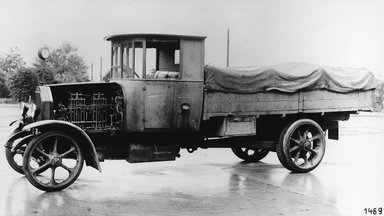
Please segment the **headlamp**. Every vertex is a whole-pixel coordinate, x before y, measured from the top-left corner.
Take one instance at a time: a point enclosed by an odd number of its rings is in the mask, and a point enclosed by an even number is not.
[[[21,108],[20,108],[23,119],[26,119],[28,117],[33,119],[34,120],[40,113],[40,109],[33,103],[29,104],[22,102],[21,104]]]
[[[29,107],[23,102],[21,102],[20,109],[21,115],[24,119],[27,115],[27,111],[28,113]]]

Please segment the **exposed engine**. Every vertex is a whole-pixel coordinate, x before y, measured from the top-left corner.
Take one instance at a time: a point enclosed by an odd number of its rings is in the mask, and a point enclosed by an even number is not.
[[[53,108],[53,119],[67,121],[72,123],[89,132],[99,132],[114,131],[122,129],[122,126],[124,114],[124,100],[122,92],[120,88],[116,88],[116,86],[89,86],[77,86],[76,89],[71,89],[73,91],[67,91],[70,89],[67,86],[59,86],[51,87],[54,99]]]

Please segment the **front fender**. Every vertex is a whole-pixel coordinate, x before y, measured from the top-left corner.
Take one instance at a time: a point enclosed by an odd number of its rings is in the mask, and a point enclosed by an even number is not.
[[[44,120],[36,122],[27,125],[22,128],[22,131],[30,132],[33,129],[38,129],[43,132],[55,130],[63,131],[62,130],[70,132],[70,135],[73,135],[75,139],[80,141],[80,145],[82,148],[87,166],[90,166],[100,171],[101,173],[101,169],[96,150],[92,140],[90,138],[81,128],[71,123],[65,121],[57,120]]]
[[[5,145],[6,148],[12,148],[14,141],[18,139],[22,138],[30,134],[31,133],[27,131],[23,131],[19,129],[16,129],[10,136],[7,141]]]

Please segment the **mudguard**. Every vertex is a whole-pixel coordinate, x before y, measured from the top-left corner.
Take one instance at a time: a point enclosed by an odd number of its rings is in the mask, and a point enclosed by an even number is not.
[[[15,152],[17,149],[22,148],[20,147],[26,143],[29,143],[32,139],[34,137],[33,134],[29,134],[29,135],[24,136],[16,145],[12,147],[11,152]]]
[[[44,131],[61,130],[70,131],[71,135],[75,135],[77,140],[81,139],[80,145],[82,148],[87,166],[91,166],[101,172],[101,169],[96,150],[94,145],[92,141],[88,135],[79,127],[71,123],[65,121],[57,120],[43,120],[41,121],[35,122],[27,125],[22,128],[22,131],[30,132],[33,129],[38,129]]]
[[[13,144],[14,141],[18,139],[26,136],[31,133],[26,131],[22,131],[18,129],[13,132],[12,133],[9,137],[5,145],[3,145],[7,148],[11,148]]]

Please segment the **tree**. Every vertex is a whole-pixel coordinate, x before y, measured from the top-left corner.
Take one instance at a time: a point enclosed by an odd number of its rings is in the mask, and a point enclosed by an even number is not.
[[[18,101],[27,101],[29,97],[34,95],[34,92],[39,83],[38,79],[32,68],[21,68],[13,75],[9,78],[8,85],[12,98],[13,98]]]
[[[67,42],[64,42],[60,48],[52,49],[50,55],[47,60],[43,60],[36,58],[36,62],[34,64],[37,74],[41,80],[41,82],[49,83],[53,83],[52,76],[58,82],[77,82],[88,81],[87,71],[87,67],[85,64],[84,59],[77,54],[77,49],[78,48]],[[53,75],[49,75],[50,72]]]
[[[26,63],[21,55],[16,52],[17,51],[17,47],[11,49],[9,53],[5,53],[5,55],[0,56],[0,98],[8,97],[10,96],[10,92],[8,86],[8,81],[9,77],[13,76],[16,72],[18,70],[21,68],[25,67]]]
[[[21,68],[25,67],[26,63],[21,55],[16,52],[17,51],[17,47],[13,48],[11,48],[10,53],[5,53],[5,56],[0,56],[0,70],[1,70],[5,73],[7,77],[10,77],[16,73],[16,71],[20,69]]]
[[[7,79],[6,74],[2,71],[0,69],[0,98],[8,98],[10,96],[10,92],[7,85]]]
[[[107,74],[105,74],[102,78],[103,81],[108,82],[110,81],[111,71],[112,70],[108,70]]]
[[[48,84],[56,83],[55,78],[53,74],[49,69],[50,68],[35,68],[34,72],[38,79],[41,85]]]

